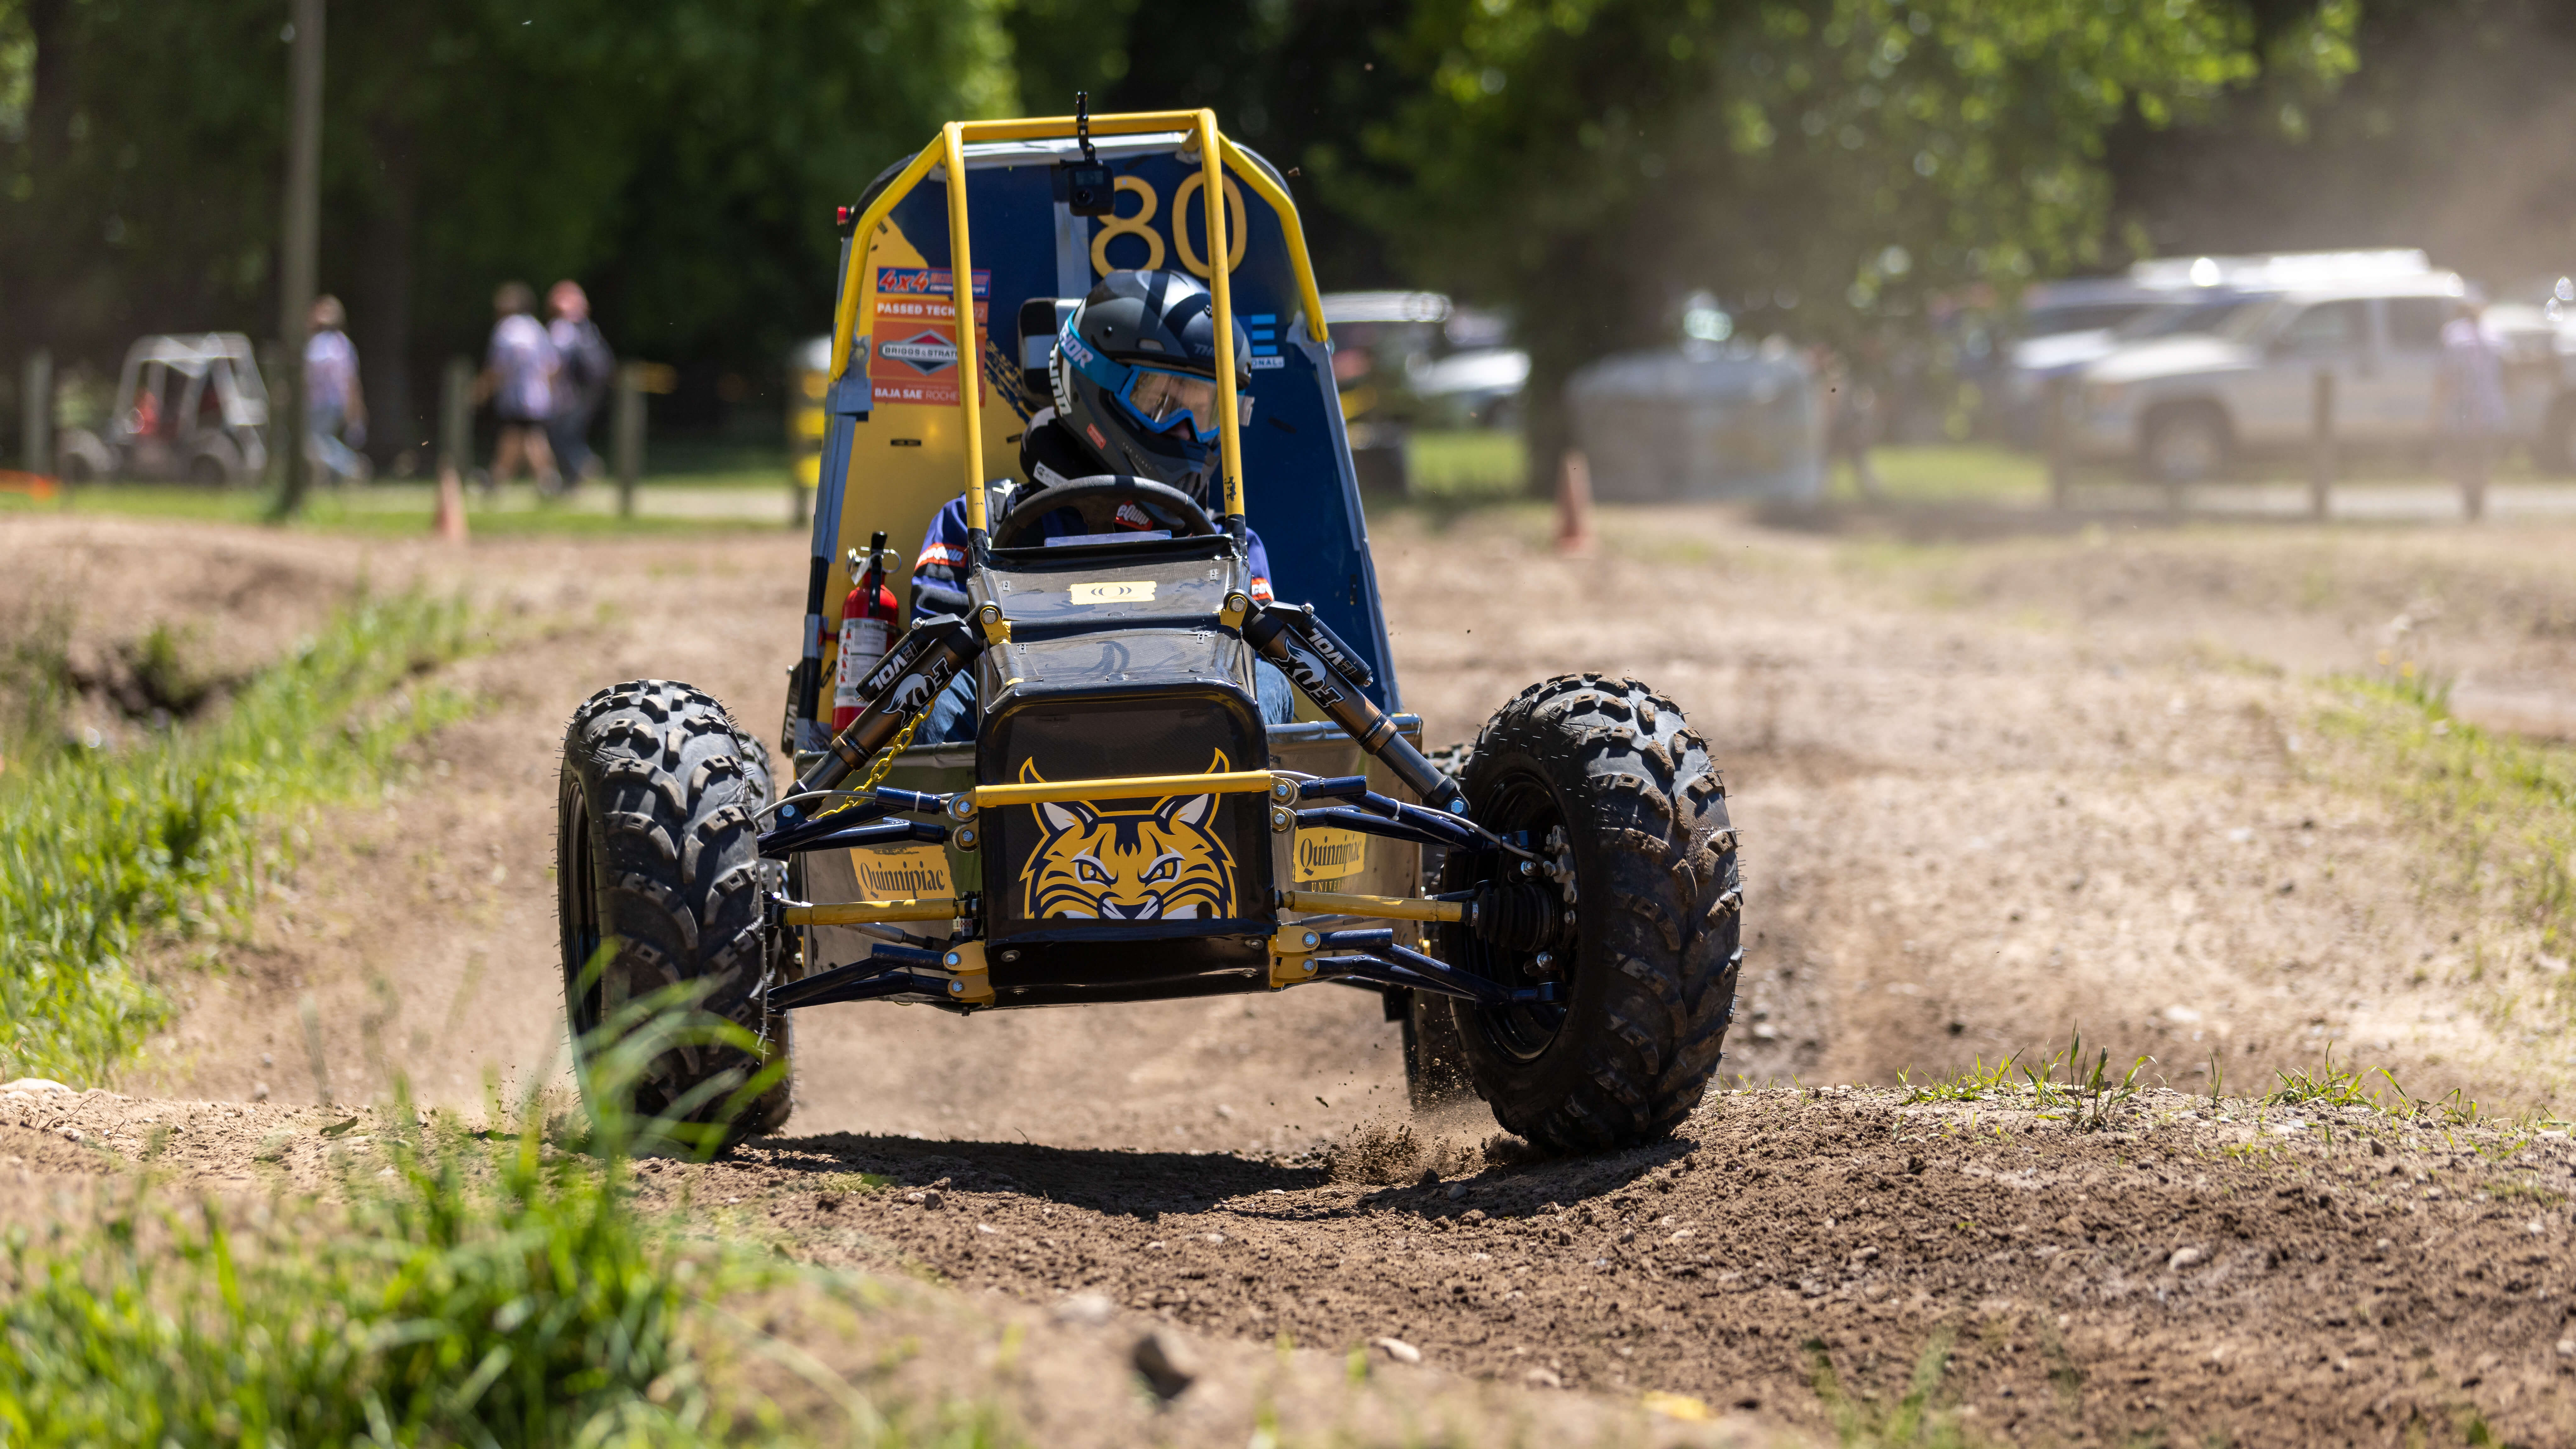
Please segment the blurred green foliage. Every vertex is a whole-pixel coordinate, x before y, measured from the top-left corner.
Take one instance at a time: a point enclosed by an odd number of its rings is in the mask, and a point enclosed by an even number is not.
[[[20,700],[0,777],[0,1080],[33,1074],[89,1086],[109,1077],[170,1015],[168,993],[147,968],[142,951],[153,938],[241,927],[283,845],[275,826],[286,809],[373,786],[387,775],[398,747],[462,713],[462,700],[440,688],[401,688],[418,673],[466,648],[470,619],[463,603],[412,593],[353,603],[296,653],[250,680],[210,724],[156,731],[123,749],[91,748],[63,739],[56,721],[63,672],[42,639],[18,642],[12,668],[33,685]]]
[[[2259,50],[2253,16],[2234,0],[1733,0],[1418,0],[1386,46],[1412,93],[1367,135],[1366,165],[1332,172],[1327,184],[1389,235],[1417,273],[1459,292],[1510,299],[1532,358],[1533,456],[1554,456],[1559,384],[1582,361],[1663,331],[1663,312],[1687,286],[1706,285],[1751,313],[1751,325],[1849,345],[1895,320],[1971,300],[1979,287],[2006,298],[2026,280],[2108,260],[2100,243],[2112,200],[2103,161],[2107,132],[2133,114],[2155,125],[2197,111],[2270,64],[2332,77],[2351,67],[2349,0],[2328,0]]]
[[[792,339],[814,331],[829,305],[837,246],[830,209],[949,117],[1009,113],[1017,104],[998,0],[676,0],[641,6],[589,0],[438,0],[420,4],[331,6],[328,24],[321,285],[345,299],[387,443],[425,441],[438,357],[481,352],[493,288],[505,278],[583,280],[614,343],[630,353],[696,364],[689,393],[709,405],[720,368],[767,378]],[[0,352],[40,342],[108,368],[138,333],[223,327],[274,333],[273,252],[285,118],[285,5],[251,0],[0,0]]]
[[[582,1057],[601,1104],[575,1154],[550,1146],[541,1098],[530,1098],[512,1119],[495,1097],[488,1113],[504,1130],[475,1132],[452,1115],[421,1117],[402,1094],[357,1137],[364,1114],[322,1131],[332,1190],[241,1210],[211,1197],[184,1211],[160,1203],[148,1183],[129,1197],[105,1196],[93,1222],[55,1225],[42,1237],[13,1228],[0,1261],[0,1443],[29,1446],[323,1445],[669,1446],[768,1441],[733,1421],[708,1382],[706,1350],[721,1321],[708,1305],[789,1276],[743,1248],[684,1242],[675,1226],[645,1222],[632,1204],[631,1152],[666,1148],[665,1123],[629,1121],[614,1106],[656,1051],[748,1035],[699,1011],[678,987],[627,1007]],[[893,1443],[865,1401],[838,1385],[855,1442]]]
[[[854,0],[677,0],[641,8],[594,0],[438,0],[333,10],[325,146],[323,284],[348,300],[386,442],[421,441],[434,359],[480,348],[494,282],[580,277],[622,349],[685,364],[663,422],[713,415],[719,395],[758,395],[789,340],[820,325],[833,286],[831,210],[949,117],[1066,110],[1080,88],[1102,109],[1214,104],[1233,133],[1291,171],[1329,285],[1429,284],[1512,312],[1535,357],[1533,456],[1553,456],[1556,384],[1582,360],[1669,335],[1676,297],[1707,287],[1750,329],[1848,345],[1924,330],[1941,310],[2004,302],[2021,281],[2126,259],[2146,234],[2113,236],[2116,148],[2195,118],[2275,131],[2316,110],[2355,64],[2359,0]],[[0,354],[40,339],[102,367],[139,331],[222,324],[267,333],[286,58],[275,0],[149,6],[134,0],[0,0]]]

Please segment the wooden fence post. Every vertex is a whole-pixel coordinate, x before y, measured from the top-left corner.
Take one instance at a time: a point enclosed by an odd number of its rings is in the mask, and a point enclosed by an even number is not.
[[[436,464],[438,494],[433,529],[443,540],[462,543],[469,534],[463,496],[463,477],[472,467],[472,390],[475,371],[469,358],[451,357],[444,367],[439,400]]]
[[[612,424],[614,464],[617,480],[620,518],[633,518],[636,510],[636,493],[642,469],[645,439],[645,412],[643,364],[623,363],[617,370]]]
[[[2310,512],[2313,519],[2324,520],[2330,516],[2330,494],[2334,482],[2337,459],[2334,433],[2335,375],[2330,367],[2319,367],[2314,374],[2312,400],[2312,429],[2310,453]]]
[[[2074,394],[2074,378],[2061,374],[2049,380],[2046,389],[2046,415],[2044,419],[2050,507],[2062,512],[2069,504],[2072,468],[2069,412]]]
[[[22,468],[29,474],[52,475],[53,369],[49,350],[41,347],[30,351],[25,360],[22,381]]]

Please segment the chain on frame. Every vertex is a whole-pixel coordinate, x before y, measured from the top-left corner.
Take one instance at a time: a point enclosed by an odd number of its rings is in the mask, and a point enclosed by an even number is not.
[[[871,763],[868,773],[857,788],[857,794],[864,795],[876,789],[890,769],[895,757],[909,746],[916,731],[930,711],[924,707],[913,714],[894,738],[878,751]]]

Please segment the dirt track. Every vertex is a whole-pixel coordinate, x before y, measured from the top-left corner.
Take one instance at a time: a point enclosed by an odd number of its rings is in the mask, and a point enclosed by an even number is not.
[[[960,1283],[1042,1302],[1079,1287],[1212,1333],[1338,1346],[1395,1333],[1455,1371],[1616,1391],[1671,1389],[1822,1428],[1800,1342],[1821,1336],[1848,1382],[1899,1382],[1943,1324],[1963,1331],[1952,1381],[1981,1432],[2023,1440],[2222,1430],[2242,1444],[2465,1433],[2464,1404],[2516,1442],[2567,1439],[2565,1143],[2509,1164],[2415,1142],[2372,1157],[2355,1124],[2251,1143],[2244,1123],[2134,1121],[2129,1138],[2082,1137],[1989,1108],[1898,1109],[1891,1096],[1729,1095],[1672,1146],[1594,1162],[1484,1167],[1460,1199],[1358,1180],[1402,1168],[1471,1171],[1489,1123],[1425,1124],[1413,1149],[1386,1146],[1403,1115],[1394,1037],[1369,995],[1322,987],[1271,998],[954,1019],[918,1009],[827,1007],[805,1027],[795,1134],[701,1181],[826,1258],[926,1264]],[[2187,1092],[2258,1090],[2332,1041],[2418,1090],[2541,1106],[2569,1087],[2563,1016],[2531,1016],[2551,967],[2527,931],[2427,889],[2416,845],[2373,795],[2340,782],[2315,736],[2316,675],[2369,669],[2383,647],[2437,659],[2463,702],[2552,728],[2576,673],[2576,536],[2557,531],[2118,533],[1917,550],[1758,529],[1726,516],[1625,514],[1607,520],[1608,556],[1575,564],[1527,547],[1517,519],[1381,526],[1379,556],[1406,694],[1436,741],[1462,737],[1520,683],[1577,667],[1639,674],[1677,698],[1727,762],[1750,880],[1748,998],[1726,1067],[1757,1082],[1890,1082],[2065,1039],[2071,1029]],[[801,591],[797,539],[479,547],[468,554],[85,520],[0,526],[0,576],[85,603],[84,638],[124,638],[155,613],[247,618],[223,643],[253,658],[313,618],[357,576],[464,581],[516,620],[506,647],[455,670],[490,706],[432,743],[417,779],[379,805],[317,819],[300,879],[124,1089],[154,1096],[313,1101],[299,1000],[311,996],[331,1092],[360,1100],[401,1071],[437,1100],[472,1101],[482,1073],[549,1074],[560,1030],[550,881],[554,746],[570,708],[599,683],[652,674],[704,684],[770,734]],[[810,1174],[856,1169],[949,1195],[935,1212],[888,1192],[821,1205]],[[172,1109],[88,1099],[121,1120]],[[150,578],[143,600],[102,584]]]

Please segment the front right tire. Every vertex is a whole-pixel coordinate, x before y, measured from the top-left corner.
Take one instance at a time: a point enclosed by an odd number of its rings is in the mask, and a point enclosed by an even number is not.
[[[1549,1152],[1576,1152],[1634,1144],[1668,1135],[1698,1105],[1718,1065],[1741,970],[1741,901],[1734,839],[1715,762],[1674,703],[1635,681],[1585,673],[1535,684],[1501,709],[1479,735],[1461,781],[1474,820],[1499,832],[1524,832],[1546,867],[1524,874],[1500,853],[1452,853],[1444,870],[1443,891],[1553,881],[1557,905],[1571,908],[1573,925],[1544,951],[1508,949],[1457,923],[1440,928],[1448,963],[1515,988],[1556,981],[1558,1003],[1484,1008],[1451,998],[1419,998],[1430,1012],[1446,1011],[1468,1079],[1504,1127]]]

